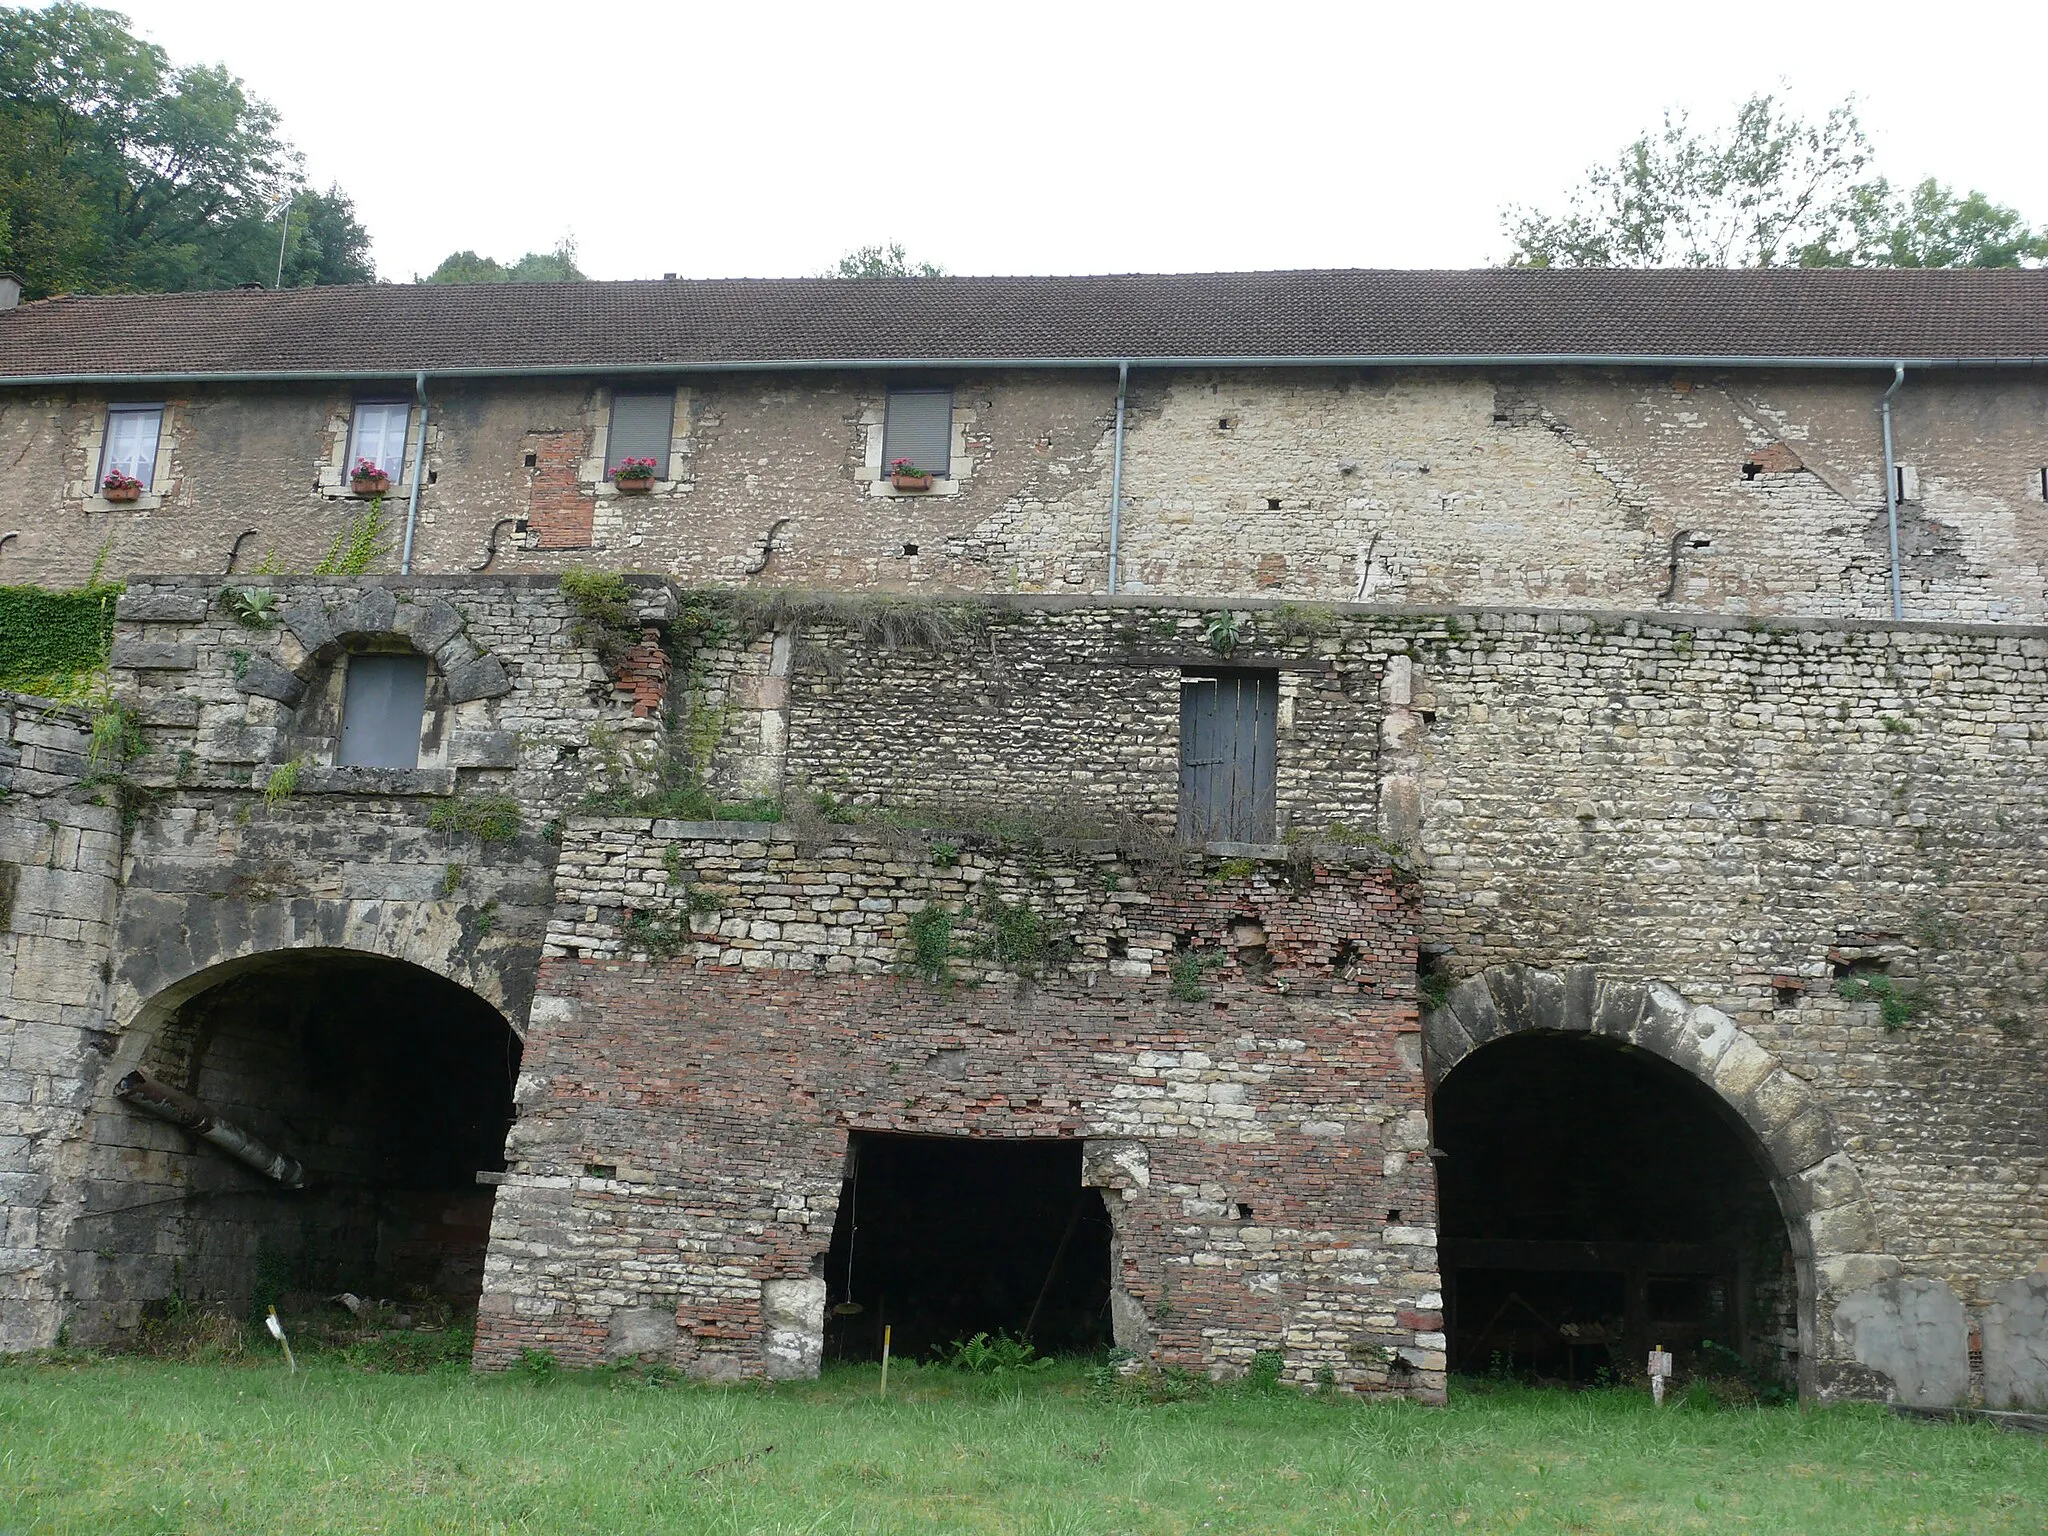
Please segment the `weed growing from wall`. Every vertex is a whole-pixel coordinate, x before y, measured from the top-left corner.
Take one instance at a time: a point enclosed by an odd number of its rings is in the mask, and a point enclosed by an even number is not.
[[[219,592],[217,600],[221,608],[243,627],[254,630],[268,629],[277,622],[279,598],[276,592],[261,588],[225,586]]]
[[[1027,902],[1008,902],[988,891],[976,911],[987,931],[976,952],[997,961],[1002,967],[1020,975],[1033,975],[1046,961],[1062,959],[1071,952],[1071,942],[1052,934],[1044,917]]]
[[[569,632],[572,642],[593,652],[608,671],[614,669],[640,637],[632,617],[632,590],[621,574],[573,569],[562,574],[559,586],[574,610]]]
[[[1924,1001],[1918,994],[1906,991],[1890,978],[1882,975],[1866,978],[1848,978],[1837,983],[1836,991],[1844,1000],[1854,1003],[1876,1002],[1880,1021],[1887,1034],[1903,1029],[1924,1011]]]
[[[622,931],[628,947],[647,953],[652,958],[668,958],[680,952],[694,941],[688,926],[673,919],[635,910],[625,921]]]
[[[510,842],[518,833],[521,823],[519,803],[507,795],[474,795],[439,802],[429,814],[429,826],[435,831],[474,835],[482,843]]]
[[[266,805],[275,806],[292,797],[297,792],[303,760],[294,758],[273,768],[267,777],[263,792]]]
[[[950,981],[950,963],[954,953],[954,914],[951,908],[941,903],[931,902],[910,917],[906,931],[907,960],[912,969],[926,981],[936,985]]]

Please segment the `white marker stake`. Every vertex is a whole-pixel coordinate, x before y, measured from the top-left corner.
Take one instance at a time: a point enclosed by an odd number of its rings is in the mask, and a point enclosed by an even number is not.
[[[275,1305],[268,1307],[265,1323],[268,1331],[281,1343],[292,1374],[296,1372],[296,1362],[283,1327],[277,1315]]]
[[[1667,1379],[1673,1376],[1674,1368],[1673,1354],[1654,1346],[1648,1357],[1648,1371],[1651,1381],[1654,1404],[1660,1408],[1663,1404]]]

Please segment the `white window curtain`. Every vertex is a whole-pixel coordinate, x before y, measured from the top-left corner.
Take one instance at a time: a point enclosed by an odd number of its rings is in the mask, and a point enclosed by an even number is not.
[[[116,471],[140,481],[146,490],[152,486],[162,420],[162,407],[153,406],[115,406],[109,408],[101,477]]]
[[[403,478],[410,404],[406,402],[383,402],[361,401],[355,405],[352,441],[345,472],[352,474],[357,464],[366,459],[396,483]]]

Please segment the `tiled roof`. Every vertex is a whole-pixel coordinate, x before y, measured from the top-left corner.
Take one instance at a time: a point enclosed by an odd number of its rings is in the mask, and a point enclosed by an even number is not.
[[[2048,359],[2048,270],[1910,271],[1488,269],[1468,271],[1332,270],[1221,274],[839,280],[682,280],[516,285],[390,285],[55,298],[0,312],[0,378],[107,375],[538,370],[916,360],[1386,357],[1954,359],[1986,362]]]

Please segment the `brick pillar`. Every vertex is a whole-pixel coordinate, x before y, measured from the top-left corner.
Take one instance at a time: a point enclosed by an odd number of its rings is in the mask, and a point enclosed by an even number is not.
[[[670,662],[660,643],[660,633],[654,626],[644,627],[640,641],[627,650],[614,670],[615,697],[630,703],[635,718],[652,718],[658,716],[664,707],[670,674]]]

